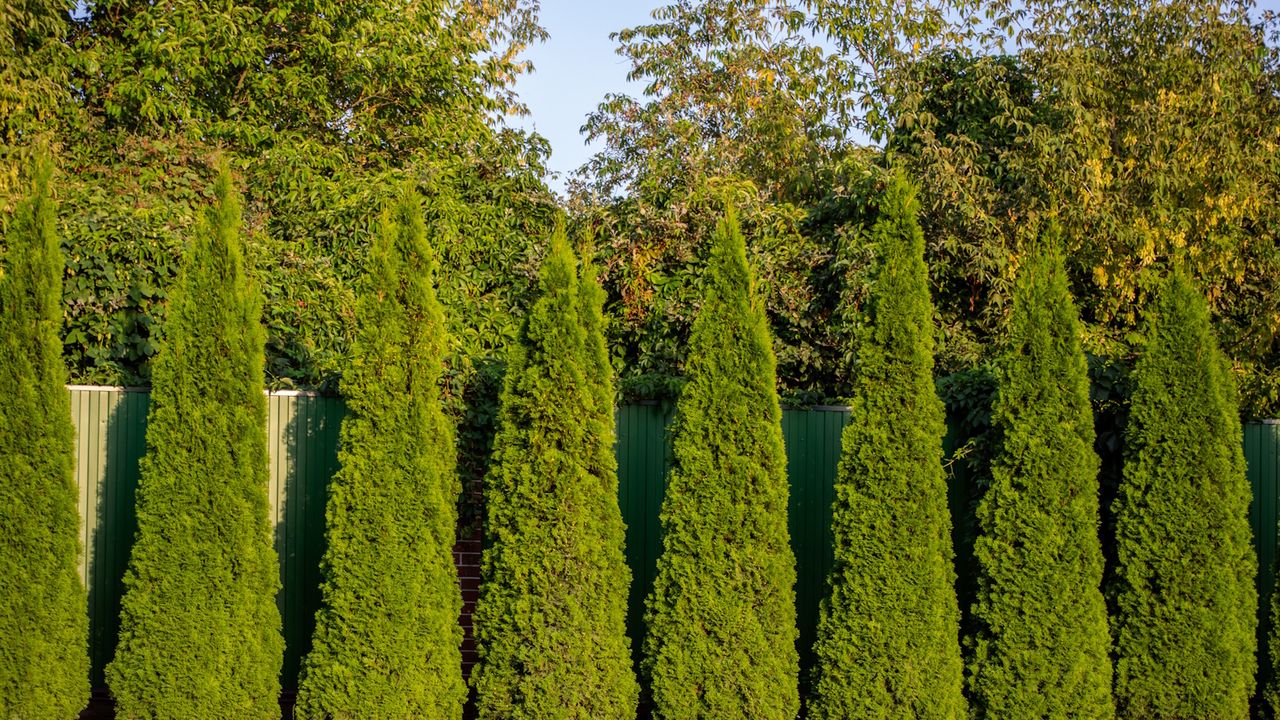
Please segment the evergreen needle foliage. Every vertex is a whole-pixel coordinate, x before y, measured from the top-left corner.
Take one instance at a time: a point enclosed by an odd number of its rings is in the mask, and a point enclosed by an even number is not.
[[[298,718],[460,719],[467,692],[461,673],[460,593],[453,557],[460,483],[455,472],[454,429],[441,408],[439,382],[446,350],[445,319],[434,290],[434,260],[426,242],[421,208],[414,188],[403,189],[393,217],[384,214],[380,236],[373,238],[369,285],[359,304],[360,329],[342,387],[348,410],[342,428],[341,468],[329,485],[323,593],[325,606],[318,615],[313,648],[307,657],[295,713]]]
[[[263,330],[260,322],[261,302],[244,271],[239,234],[240,205],[225,167],[215,182],[215,204],[199,224],[169,302],[166,341],[155,361],[147,441],[137,498],[138,531],[126,574],[118,649],[107,669],[107,682],[117,701],[117,717],[127,720],[253,720],[279,718],[279,680],[283,648],[280,616],[274,599],[280,584],[277,558],[272,546],[267,493],[266,400],[263,391]]]
[[[74,433],[69,412],[61,340],[63,259],[55,231],[55,208],[49,192],[50,164],[44,157],[34,167],[32,192],[9,220],[5,241],[7,253],[0,275],[0,429],[0,718],[27,720],[70,720],[85,706],[89,693],[88,635],[85,590],[77,571],[79,518],[74,470]]]
[[[1002,432],[1002,450],[992,466],[992,484],[977,508],[980,531],[974,550],[980,571],[978,595],[973,611],[978,626],[970,681],[972,696],[981,716],[991,718],[1114,718],[1110,641],[1105,604],[1100,589],[1104,564],[1099,541],[1098,469],[1086,363],[1080,347],[1078,323],[1060,256],[1058,228],[1051,225],[1039,246],[1028,253],[1017,277],[993,423]]]
[[[661,720],[704,718],[710,720],[765,719],[792,720],[799,711],[797,636],[794,599],[795,565],[788,534],[788,484],[773,352],[764,307],[756,295],[736,214],[731,211],[718,227],[704,302],[693,327],[687,364],[688,381],[679,400],[673,428],[673,456],[660,518],[664,535],[654,588],[648,600],[644,666],[651,681],[655,717]]]
[[[848,424],[843,432],[832,524],[835,544],[835,565],[829,577],[829,595],[822,604],[817,638],[814,697],[807,716],[816,720],[846,720],[866,718],[966,718],[950,518],[942,458],[942,439],[946,431],[943,406],[936,393],[933,377],[933,312],[914,192],[900,176],[888,185],[872,235],[880,251],[880,269],[871,291],[870,325],[862,332]]]
[[[600,504],[593,519],[598,525],[597,536],[604,552],[600,561],[604,564],[597,574],[601,585],[593,602],[599,625],[598,642],[604,646],[600,652],[611,664],[608,669],[618,708],[628,712],[627,720],[634,716],[639,694],[639,686],[632,663],[632,645],[626,629],[629,593],[632,577],[625,555],[626,529],[619,504],[616,447],[615,386],[606,337],[606,320],[604,312],[606,293],[599,282],[597,271],[585,253],[580,276],[580,314],[584,335],[584,369],[588,387],[593,397],[592,417],[587,439],[594,455],[589,470],[601,487],[597,495]]]
[[[603,347],[600,291],[589,276],[585,292],[580,287],[573,254],[559,228],[539,276],[540,296],[527,317],[507,371],[491,468],[486,481],[487,531],[491,544],[482,557],[483,582],[474,617],[479,662],[472,673],[480,718],[498,720],[547,720],[568,719],[633,720],[638,692],[625,630],[625,609],[630,577],[623,556],[623,527],[617,503],[614,460],[605,456],[612,446],[612,399]]]
[[[1186,718],[1245,718],[1248,714],[1255,670],[1257,596],[1255,586],[1256,560],[1249,521],[1251,495],[1242,448],[1242,432],[1230,369],[1214,338],[1204,297],[1183,274],[1175,273],[1166,280],[1148,324],[1146,348],[1134,371],[1135,386],[1126,433],[1126,464],[1115,504],[1117,541],[1116,696],[1121,716],[1136,720]]]

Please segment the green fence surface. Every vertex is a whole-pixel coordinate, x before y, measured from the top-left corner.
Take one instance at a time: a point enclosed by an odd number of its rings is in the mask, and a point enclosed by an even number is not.
[[[147,392],[120,388],[74,387],[70,389],[71,410],[77,430],[78,464],[84,555],[81,567],[88,588],[94,686],[102,686],[102,670],[114,651],[123,576],[136,527],[133,499],[137,485],[138,461],[145,450]],[[338,430],[344,410],[340,399],[299,393],[273,393],[269,400],[270,500],[283,586],[278,600],[283,616],[286,653],[283,682],[286,691],[295,688],[300,660],[309,648],[314,615],[319,603],[319,560],[323,550],[326,485],[337,467]],[[790,527],[797,564],[797,606],[802,656],[812,645],[818,609],[833,556],[829,520],[841,433],[848,414],[841,407],[784,411],[783,424],[791,483]],[[670,414],[658,405],[627,405],[618,409],[618,455],[621,509],[627,525],[627,557],[634,574],[629,624],[637,654],[640,648],[644,598],[652,584],[661,543],[659,517],[669,453],[666,430]],[[1244,442],[1255,500],[1251,516],[1260,559],[1259,589],[1268,595],[1274,581],[1280,485],[1280,424],[1272,421],[1246,424]],[[953,492],[953,513],[958,511],[963,492]]]

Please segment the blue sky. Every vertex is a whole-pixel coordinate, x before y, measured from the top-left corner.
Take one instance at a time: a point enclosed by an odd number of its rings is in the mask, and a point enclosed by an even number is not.
[[[551,180],[552,189],[562,190],[567,175],[583,164],[592,152],[579,132],[587,116],[609,92],[620,92],[639,96],[643,84],[626,82],[629,63],[615,53],[616,45],[608,36],[620,29],[650,22],[651,11],[666,4],[665,0],[542,0],[541,22],[551,36],[546,42],[530,49],[525,56],[534,63],[535,71],[519,80],[517,90],[531,111],[530,117],[515,119],[515,125],[535,130],[550,141],[553,153],[548,165],[560,176]]]

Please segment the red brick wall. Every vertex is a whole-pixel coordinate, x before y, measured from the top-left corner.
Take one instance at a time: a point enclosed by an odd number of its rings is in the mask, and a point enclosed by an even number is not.
[[[475,528],[468,536],[460,538],[454,550],[454,558],[458,573],[463,603],[461,615],[459,621],[464,631],[464,638],[462,650],[463,674],[469,678],[471,670],[476,661],[475,645],[472,630],[472,616],[479,591],[480,579],[480,560],[482,548],[482,534],[479,528]]]

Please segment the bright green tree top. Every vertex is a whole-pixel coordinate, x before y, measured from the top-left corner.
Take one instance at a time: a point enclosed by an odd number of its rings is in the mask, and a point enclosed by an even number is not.
[[[651,681],[655,716],[664,720],[687,719],[794,718],[799,709],[794,594],[795,570],[787,526],[788,484],[771,339],[761,302],[756,295],[735,213],[731,211],[719,227],[703,305],[693,328],[687,369],[688,381],[680,398],[673,427],[673,455],[661,516],[664,538],[653,591],[648,600],[644,667]]]

